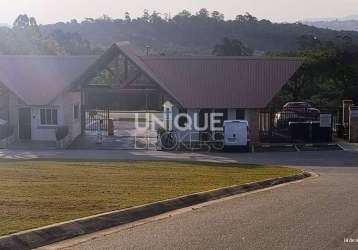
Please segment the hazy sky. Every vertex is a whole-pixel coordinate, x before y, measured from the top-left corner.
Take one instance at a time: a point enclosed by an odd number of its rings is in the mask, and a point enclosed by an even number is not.
[[[184,9],[187,9],[194,13],[200,8],[205,7],[211,11],[216,10],[224,13],[226,18],[232,18],[247,11],[260,18],[264,18],[276,21],[295,21],[309,18],[326,17],[340,17],[358,14],[358,0],[220,0],[157,0],[57,0],[0,0],[0,23],[12,23],[18,14],[23,13],[33,16],[37,19],[39,23],[51,23],[59,21],[66,21],[75,18],[80,20],[86,17],[98,17],[106,14],[112,17],[123,17],[124,12],[128,11],[132,16],[137,16],[142,14],[144,9],[157,10],[162,13],[171,13],[172,15]]]

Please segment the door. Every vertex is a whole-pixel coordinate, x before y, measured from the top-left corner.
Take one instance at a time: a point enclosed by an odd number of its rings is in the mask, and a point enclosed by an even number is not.
[[[31,140],[31,108],[23,108],[19,109],[19,138],[22,140]]]

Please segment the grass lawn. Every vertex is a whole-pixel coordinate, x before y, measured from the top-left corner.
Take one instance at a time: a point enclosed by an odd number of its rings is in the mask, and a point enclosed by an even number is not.
[[[24,230],[105,212],[175,197],[187,194],[277,177],[296,174],[300,170],[281,167],[249,165],[182,162],[147,161],[129,162],[121,161],[117,162],[55,161],[0,161],[0,235],[3,235]]]

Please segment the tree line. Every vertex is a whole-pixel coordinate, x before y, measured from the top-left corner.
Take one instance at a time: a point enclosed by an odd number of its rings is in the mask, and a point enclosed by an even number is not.
[[[204,8],[194,13],[184,10],[173,16],[166,14],[162,14],[156,11],[150,12],[146,9],[141,17],[132,18],[130,13],[126,12],[123,18],[112,18],[106,15],[99,18],[87,18],[82,21],[74,19],[68,22],[60,22],[55,24],[45,25],[41,25],[40,28],[45,34],[50,34],[57,30],[73,33],[78,33],[96,47],[106,48],[115,42],[122,41],[129,41],[138,47],[143,49],[149,44],[152,48],[153,53],[178,54],[210,54],[213,47],[220,42],[224,37],[228,37],[239,40],[249,47],[255,50],[255,54],[261,54],[268,51],[285,51],[296,50],[300,48],[299,37],[306,35],[310,35],[318,37],[323,41],[335,41],[337,36],[343,36],[347,35],[353,38],[353,43],[358,44],[358,32],[341,31],[342,32],[325,29],[321,29],[299,23],[274,23],[265,19],[259,19],[248,13],[238,15],[233,19],[225,19],[224,14],[217,11],[210,11]]]
[[[60,30],[56,30],[50,34],[44,34],[41,30],[34,17],[30,17],[26,15],[19,15],[13,24],[13,28],[5,27],[0,27],[0,54],[9,55],[26,55],[30,54],[39,55],[87,55],[96,53],[96,50],[91,48],[90,42],[77,33],[64,32]]]

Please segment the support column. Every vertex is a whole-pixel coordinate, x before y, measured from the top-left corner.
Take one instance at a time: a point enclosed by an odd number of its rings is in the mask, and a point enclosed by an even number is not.
[[[259,110],[255,109],[249,109],[247,110],[246,111],[246,116],[249,123],[250,135],[251,142],[252,144],[256,144],[260,143],[260,137],[259,118]]]
[[[349,142],[356,143],[358,143],[358,106],[350,106],[349,115],[350,113],[349,120]]]
[[[124,63],[124,79],[127,80],[128,80],[128,60],[125,56]]]
[[[353,104],[353,101],[351,100],[343,100],[342,121],[342,125],[346,127],[348,127],[350,116],[350,108]]]

